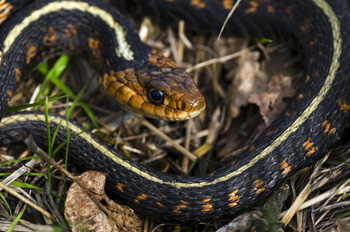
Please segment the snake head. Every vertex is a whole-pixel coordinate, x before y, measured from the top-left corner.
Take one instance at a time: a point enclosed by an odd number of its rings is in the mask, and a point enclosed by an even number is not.
[[[143,91],[143,104],[141,107],[142,112],[145,116],[159,118],[164,120],[175,121],[186,120],[195,117],[203,110],[204,110],[206,105],[204,97],[199,90],[190,75],[182,69],[178,68],[164,68],[160,70],[149,71],[145,73],[139,73],[138,79],[141,85],[144,86]]]
[[[113,71],[105,72],[99,79],[100,86],[106,93],[122,106],[131,111],[149,117],[172,121],[177,121],[186,120],[195,117],[204,109],[206,105],[204,97],[199,90],[190,75],[182,69],[178,68],[172,61],[156,52],[152,52],[147,62],[140,65],[120,71]]]

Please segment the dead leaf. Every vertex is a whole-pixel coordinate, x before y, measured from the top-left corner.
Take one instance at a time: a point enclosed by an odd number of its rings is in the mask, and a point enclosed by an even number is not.
[[[337,227],[332,229],[331,231],[340,232],[349,232],[350,230],[350,228],[347,222],[345,221],[347,220],[338,219],[336,225],[337,223]]]
[[[260,64],[258,60],[260,56],[260,52],[253,51],[242,57],[239,63],[239,67],[237,69],[235,78],[233,84],[228,92],[228,99],[232,98],[231,99],[230,109],[231,111],[230,115],[235,118],[240,112],[240,107],[248,104],[249,102],[248,100],[253,93],[260,92],[266,90],[266,85],[268,78],[265,72],[260,70]]]
[[[249,42],[249,38],[228,37],[221,37],[220,40],[215,40],[214,45],[213,43],[213,48],[217,53],[220,57],[224,57],[233,53],[235,53],[248,47]],[[237,68],[237,59],[231,59],[224,62],[223,63],[224,69],[228,70]],[[234,78],[234,76],[230,77],[226,77],[226,79]]]
[[[73,231],[142,231],[142,221],[135,215],[134,210],[127,206],[121,206],[108,198],[104,191],[105,185],[106,175],[102,173],[94,171],[88,171],[78,177],[79,182],[85,187],[81,187],[77,182],[73,183],[68,192],[68,193],[65,205],[65,216]]]
[[[263,92],[253,93],[249,98],[249,103],[254,103],[258,105],[260,109],[260,113],[263,117],[267,126],[271,124],[278,116],[284,109],[286,107],[287,103],[283,101],[283,98],[289,98],[294,96],[296,90],[292,84],[292,78],[288,76],[284,76],[280,73],[273,76],[269,83],[268,87],[269,87],[267,91]]]

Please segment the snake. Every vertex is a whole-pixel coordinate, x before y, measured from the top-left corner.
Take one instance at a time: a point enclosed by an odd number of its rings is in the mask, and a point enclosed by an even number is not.
[[[349,89],[350,85],[350,43],[348,39],[350,32],[349,24],[350,14],[347,2],[340,0],[242,0],[228,21],[224,29],[226,33],[241,36],[260,36],[277,39],[293,39],[302,52],[304,71],[303,81],[289,105],[269,127],[238,156],[212,173],[203,176],[183,177],[158,172],[134,162],[118,151],[107,145],[89,131],[76,122],[54,114],[49,115],[51,132],[61,125],[56,138],[57,143],[64,141],[67,136],[65,125],[69,124],[70,141],[69,156],[84,169],[91,169],[108,173],[106,187],[129,205],[142,214],[159,220],[180,223],[190,223],[226,217],[252,206],[269,195],[277,186],[300,170],[317,162],[335,145],[348,125],[350,105]],[[205,109],[205,100],[189,75],[168,58],[141,42],[135,30],[125,17],[115,9],[102,1],[88,0],[65,1],[51,0],[34,1],[2,0],[0,20],[0,73],[1,83],[0,114],[2,118],[0,126],[0,145],[7,146],[20,142],[24,139],[24,132],[29,132],[41,147],[46,143],[45,115],[41,112],[19,112],[7,115],[5,113],[17,82],[42,60],[58,53],[68,53],[82,55],[100,72],[98,78],[101,89],[126,109],[149,117],[177,121],[194,117]],[[218,32],[236,1],[232,0],[169,0],[165,1],[131,0],[126,2],[136,9],[154,16],[165,23],[177,22],[182,18],[192,30]]]

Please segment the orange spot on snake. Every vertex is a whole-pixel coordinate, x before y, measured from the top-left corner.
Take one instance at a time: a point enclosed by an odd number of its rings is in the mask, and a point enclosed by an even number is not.
[[[0,14],[0,24],[2,24],[9,16],[10,10],[14,7],[11,4],[7,3],[5,2],[7,1],[1,1],[0,3],[0,7],[2,11]]]
[[[100,44],[99,40],[95,39],[91,37],[90,37],[86,40],[88,40],[88,44],[90,49],[91,49],[93,57],[98,60],[101,60],[101,53]]]
[[[251,7],[246,10],[246,13],[254,13],[258,10],[256,9],[260,6],[260,2],[262,1],[256,0],[252,0],[250,1],[249,2],[249,3]],[[266,9],[268,13],[275,13],[275,9],[274,9],[273,5],[269,4],[268,5],[269,1],[270,0],[264,0],[264,4],[266,4],[267,9]]]
[[[49,30],[44,37],[43,40],[44,45],[49,46],[51,46],[53,43],[57,38],[57,32],[52,28],[54,27],[49,27]]]
[[[12,96],[12,92],[9,90],[7,91],[8,97],[7,102],[9,106],[10,104],[10,103]]]
[[[288,117],[289,117],[294,115],[295,113],[295,111],[291,111],[293,112],[288,112],[284,115]]]
[[[328,122],[326,119],[323,123],[322,121],[321,127],[325,126]]]
[[[311,79],[310,75],[307,75],[306,78],[305,83],[306,83]]]
[[[306,93],[307,94],[303,93],[302,93],[297,96],[298,99],[302,99],[306,97],[310,96],[310,92]]]
[[[270,13],[275,13],[275,10],[273,6],[271,5],[267,5],[267,11]]]
[[[310,142],[311,138],[309,137],[307,141],[303,143],[303,144],[305,151],[308,151],[306,155],[307,156],[309,156],[313,154],[314,152],[315,154],[315,149],[317,148],[313,147],[313,142]]]
[[[350,105],[346,104],[346,103],[341,101],[341,98],[338,102],[339,107],[340,105],[340,110],[344,112],[344,113],[348,113],[349,109],[350,109]]]
[[[137,199],[140,200],[145,200],[148,195],[143,193],[141,195],[137,196]]]
[[[161,203],[159,202],[155,203],[162,208],[165,206]]]
[[[312,46],[318,42],[318,38],[316,36],[315,39],[310,41],[310,45]]]
[[[32,58],[36,55],[37,47],[32,45],[27,45],[26,47],[28,48],[26,54],[26,64],[29,64]]]
[[[288,174],[291,170],[291,167],[287,161],[287,158],[283,160],[279,165],[281,166],[281,170],[283,170],[282,175]]]
[[[204,3],[203,0],[191,0],[191,5],[195,6],[201,9],[206,7],[205,1]]]
[[[252,13],[256,12],[257,8],[259,5],[259,3],[254,0],[255,1],[251,0],[253,1],[249,1],[249,3],[251,6],[250,8],[245,11],[248,13]]]
[[[115,186],[119,192],[124,192],[123,186],[124,188],[125,186],[126,185],[119,183]]]
[[[333,128],[329,131],[329,135],[332,134],[336,133],[337,128]]]
[[[125,185],[127,184],[119,183],[115,186],[119,192],[124,192],[123,187],[127,186]]]
[[[211,201],[211,197],[209,197],[204,199],[203,198],[202,202],[206,203],[210,201]]]
[[[307,150],[311,149],[311,148],[313,144],[314,143],[309,141],[312,139],[309,137],[307,141],[303,143],[304,149]]]
[[[186,209],[187,207],[186,202],[182,200],[180,200],[178,205],[176,205],[173,211],[174,212],[177,214],[181,213],[182,212],[181,209]]]
[[[328,133],[330,135],[335,133],[337,129],[335,128],[330,129],[331,123],[326,120],[321,124],[321,127],[325,127],[324,133]]]
[[[265,189],[267,185],[263,183],[265,182],[264,181],[260,179],[259,179],[255,181],[254,180],[255,185],[254,189],[256,194],[260,194],[261,192],[265,191]]]
[[[295,6],[288,6],[286,9],[286,13],[288,14],[289,18],[289,19],[293,19],[293,11],[295,8]]]
[[[16,77],[16,82],[19,82],[22,75],[22,73],[19,68],[14,68],[15,74],[16,72],[15,79]]]
[[[223,0],[223,8],[227,10],[231,10],[233,8],[234,4],[234,0]]]
[[[212,211],[213,209],[213,204],[209,203],[205,203],[207,204],[201,206],[202,208],[202,210],[200,211],[205,212]]]
[[[327,120],[325,121],[321,124],[321,127],[326,127],[324,131],[324,133],[325,133],[329,132],[330,126],[331,125]]]
[[[235,190],[228,195],[229,197],[228,201],[231,203],[227,204],[231,207],[232,207],[236,206],[239,202],[240,201],[239,196],[236,195],[239,190],[237,189]]]
[[[249,151],[254,151],[256,149],[255,145],[251,145],[253,146],[250,146]]]
[[[301,30],[307,33],[311,32],[310,31],[311,21],[313,21],[309,18],[308,18],[306,19],[305,19],[304,23],[300,28]]]
[[[308,156],[309,156],[315,153],[315,148],[314,147],[305,155]]]

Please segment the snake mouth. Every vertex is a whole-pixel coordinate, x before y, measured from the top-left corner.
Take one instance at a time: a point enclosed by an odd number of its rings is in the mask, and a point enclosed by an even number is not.
[[[198,99],[193,105],[192,109],[189,111],[188,112],[189,118],[193,118],[200,114],[206,107],[206,103],[204,98],[200,99]]]

